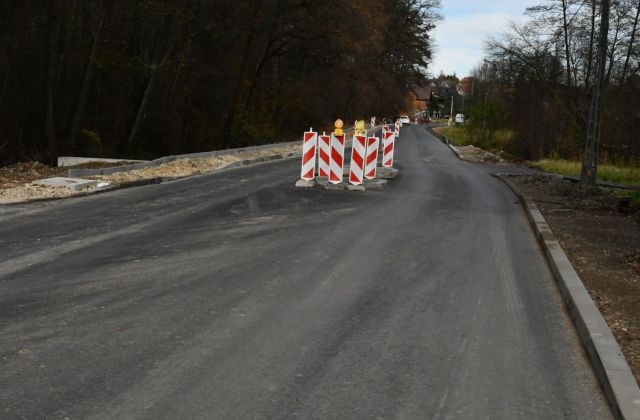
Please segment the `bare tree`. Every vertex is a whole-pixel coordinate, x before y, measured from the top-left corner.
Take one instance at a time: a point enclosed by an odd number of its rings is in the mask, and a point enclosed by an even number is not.
[[[602,105],[603,101],[602,96],[606,77],[605,73],[608,42],[610,0],[601,0],[601,18],[598,45],[598,59],[594,85],[592,95],[584,157],[581,175],[581,184],[585,186],[595,186],[597,181],[597,171],[602,119]]]

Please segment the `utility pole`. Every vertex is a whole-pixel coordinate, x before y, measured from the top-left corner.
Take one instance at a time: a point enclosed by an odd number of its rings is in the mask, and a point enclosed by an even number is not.
[[[453,117],[453,112],[454,100],[454,96],[453,94],[451,98],[451,102],[450,117],[448,122],[448,126],[450,126],[452,125]]]
[[[584,158],[582,166],[581,177],[581,186],[595,186],[597,177],[597,169],[602,119],[602,94],[604,89],[606,56],[608,44],[609,14],[610,8],[610,0],[601,0],[601,9],[600,36],[598,44],[598,62],[596,70],[595,79],[592,89],[592,95],[590,107]]]

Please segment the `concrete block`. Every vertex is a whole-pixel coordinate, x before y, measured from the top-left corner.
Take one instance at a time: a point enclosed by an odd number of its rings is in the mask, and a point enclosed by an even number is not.
[[[299,188],[312,188],[316,186],[316,182],[314,180],[308,181],[306,181],[301,179],[296,182],[295,186]]]
[[[334,191],[343,190],[346,188],[347,182],[346,184],[346,179],[343,179],[343,182],[340,184],[336,184],[328,183],[325,185],[325,189],[327,190]]]
[[[366,189],[364,185],[357,185],[347,184],[346,186],[347,190],[352,191],[366,191]]]
[[[73,166],[93,162],[117,163],[122,162],[148,162],[143,160],[127,159],[118,159],[102,158],[82,157],[78,157],[62,156],[57,159],[57,167]]]
[[[315,182],[316,180],[317,185],[323,187],[329,184],[328,178],[324,177],[316,177]]]
[[[371,180],[366,180],[364,181],[364,185],[366,189],[381,189],[385,188],[388,183],[388,180],[384,179],[375,179]]]
[[[37,185],[59,187],[64,187],[76,191],[97,185],[99,181],[79,178],[55,177],[45,179],[33,181],[32,184]]]
[[[398,176],[398,170],[394,168],[378,167],[376,173],[376,178],[379,179],[392,179]]]

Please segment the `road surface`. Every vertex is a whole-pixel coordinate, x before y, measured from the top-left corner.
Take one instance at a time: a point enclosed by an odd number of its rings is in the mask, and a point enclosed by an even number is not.
[[[330,419],[484,419],[544,418],[605,419],[611,415],[520,205],[515,196],[484,167],[460,161],[421,126],[403,127],[395,161],[401,175],[384,190],[359,192],[294,189],[299,170],[298,160],[273,162],[156,185],[69,200],[0,207],[0,418],[193,419],[307,418]]]

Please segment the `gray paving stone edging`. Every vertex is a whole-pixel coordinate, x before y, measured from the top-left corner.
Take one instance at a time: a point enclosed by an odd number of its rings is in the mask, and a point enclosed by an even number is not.
[[[69,177],[82,177],[100,175],[109,175],[115,173],[147,168],[157,166],[177,160],[190,158],[191,159],[197,159],[225,155],[235,154],[243,152],[251,152],[280,147],[300,143],[302,142],[292,142],[288,143],[281,143],[247,147],[234,149],[218,150],[206,152],[167,156],[150,161],[114,167],[97,169],[71,169],[67,172]]]
[[[295,144],[302,144],[302,141],[241,148],[164,157],[156,160],[142,163],[109,168],[97,169],[81,169],[69,170],[69,173],[76,177],[99,175],[104,175],[155,166],[175,160],[187,158],[200,158],[210,156],[237,153],[247,151],[252,151]],[[0,206],[9,206],[39,202],[50,201],[93,195],[111,191],[139,186],[169,182],[187,177],[155,177],[118,183],[103,188],[80,192],[76,194],[58,197],[47,197],[24,200],[18,202],[4,203],[0,203]],[[220,171],[260,163],[285,159],[298,158],[302,155],[301,151],[284,154],[280,154],[235,162],[208,173]],[[380,129],[380,125],[366,131],[370,133]],[[345,142],[347,147],[351,146],[351,139]],[[346,129],[345,134],[354,130],[352,129]],[[83,171],[81,174],[74,171]],[[159,161],[160,163],[152,164]]]
[[[579,336],[586,349],[595,372],[611,405],[615,418],[629,420],[640,420],[640,390],[614,336],[558,241],[532,198],[523,195],[517,186],[507,178],[508,174],[493,174],[507,185],[518,197],[543,250],[565,301],[572,316]]]
[[[243,152],[251,152],[298,144],[302,145],[302,141],[295,141],[291,142],[286,142],[247,147],[243,148],[228,149],[168,156],[163,157],[150,161],[114,167],[97,169],[71,169],[67,172],[69,177],[81,177],[101,175],[109,175],[115,173],[147,168],[157,166],[177,160],[190,158],[191,159],[207,158],[208,157],[235,154]],[[376,131],[381,126],[377,126],[367,132]],[[353,131],[353,128],[345,130],[345,134]]]

